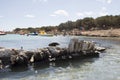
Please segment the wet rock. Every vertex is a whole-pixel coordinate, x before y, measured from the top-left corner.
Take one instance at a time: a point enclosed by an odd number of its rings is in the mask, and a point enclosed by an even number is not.
[[[36,62],[42,60],[43,58],[41,54],[41,52],[34,52],[33,56],[31,57],[33,57],[33,61],[31,62]]]
[[[100,48],[99,46],[99,48],[95,46],[95,43],[88,41],[81,40],[77,39],[71,39],[69,44],[68,47],[69,48],[62,48],[55,46],[59,44],[57,43],[51,43],[51,45],[49,44],[50,46],[45,48],[33,50],[30,50],[26,51],[22,49],[23,50],[9,49],[1,48],[0,51],[0,61],[3,63],[0,63],[1,64],[7,64],[7,65],[9,64],[13,66],[25,65],[26,67],[29,63],[40,62],[45,61],[52,62],[50,61],[55,61],[63,59],[72,59],[78,57],[84,57],[97,56],[99,55],[99,51],[104,50],[105,50],[104,48]]]
[[[10,59],[11,63],[11,66],[13,66],[26,65],[27,67],[28,63],[28,60],[25,56],[19,55],[12,55]]]
[[[4,68],[3,67],[2,60],[0,60],[0,69]]]
[[[59,55],[60,53],[60,49],[58,47],[58,49],[55,47],[48,47],[48,49],[50,53],[51,56],[54,57]]]
[[[33,50],[33,55],[31,57],[30,62],[35,62],[45,60],[47,60],[50,54],[50,53],[47,48],[42,48],[44,49],[38,49],[34,51]]]
[[[61,45],[59,43],[55,42],[51,43],[50,42],[49,46],[54,46]]]
[[[27,59],[30,60],[34,53],[33,51],[26,51],[22,52],[25,53],[23,55],[27,56]]]
[[[10,64],[10,59],[11,55],[18,54],[19,51],[14,49],[7,49],[3,48],[5,49],[0,49],[0,58],[2,61],[4,65],[9,64]]]

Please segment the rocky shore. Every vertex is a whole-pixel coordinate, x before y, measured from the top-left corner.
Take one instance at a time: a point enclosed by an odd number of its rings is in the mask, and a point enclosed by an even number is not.
[[[70,44],[69,42],[68,48],[61,48],[57,46],[59,44],[55,43],[51,43],[48,47],[42,49],[30,50],[29,51],[27,50],[19,49],[21,50],[14,49],[10,49],[2,48],[1,46],[0,51],[0,67],[1,69],[4,65],[17,66],[22,66],[22,65],[26,66],[30,63],[41,62],[41,61],[48,62],[60,60],[69,59],[73,59],[78,57],[81,58],[92,57],[96,57],[96,56],[98,57],[100,52],[105,50],[105,48],[95,46],[95,43],[93,42],[85,41],[83,40],[81,41],[77,39],[71,39]]]
[[[85,36],[89,36],[102,37],[120,37],[120,29],[110,29],[108,30],[101,30],[89,31],[85,31],[81,32],[81,35]]]

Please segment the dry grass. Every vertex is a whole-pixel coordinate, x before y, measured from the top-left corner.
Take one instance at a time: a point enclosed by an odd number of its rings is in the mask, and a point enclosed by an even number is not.
[[[82,32],[82,35],[93,36],[107,37],[120,37],[120,29],[111,29],[107,30],[100,30],[90,31],[86,31]]]

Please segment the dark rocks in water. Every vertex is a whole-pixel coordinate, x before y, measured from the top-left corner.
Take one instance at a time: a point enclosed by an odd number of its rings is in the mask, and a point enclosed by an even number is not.
[[[50,51],[50,56],[54,57],[59,55],[60,53],[60,49],[58,49],[55,47],[48,47],[49,53]]]
[[[38,49],[32,52],[33,54],[31,57],[30,62],[35,62],[44,60],[48,60],[48,58],[50,54],[50,53],[47,48],[43,48],[45,49]]]
[[[32,52],[34,51],[22,51],[22,54],[20,55],[24,55],[27,56],[27,59],[30,60],[34,53]]]
[[[55,42],[51,43],[50,42],[49,46],[54,46],[61,45],[59,43]]]
[[[10,59],[12,67],[13,66],[22,65],[26,65],[27,67],[29,60],[29,56],[27,56],[25,52],[21,51],[13,55],[11,55]]]
[[[50,46],[42,49],[39,49],[31,51],[20,50],[12,49],[0,49],[0,59],[1,63],[0,64],[8,64],[6,65],[10,64],[12,66],[17,66],[21,65],[19,66],[23,65],[28,66],[29,63],[40,62],[44,61],[47,62],[63,60],[68,59],[74,59],[78,57],[80,58],[83,57],[83,58],[88,57],[98,57],[99,55],[99,51],[102,49],[103,52],[103,48],[99,48],[98,50],[98,47],[96,48],[94,43],[92,42],[81,40],[83,41],[81,41],[77,39],[72,39],[69,44],[68,47],[69,48],[62,48],[55,46],[60,44],[55,42],[48,45]]]
[[[28,64],[28,58],[25,54],[21,54],[21,51],[20,50],[12,49],[7,49],[3,48],[5,49],[0,49],[0,60],[2,61],[2,65],[17,65],[18,64],[22,65],[25,64],[23,65]]]
[[[39,61],[43,59],[43,57],[41,53],[42,52],[34,52],[34,53],[31,58],[30,61],[31,62],[35,62]]]
[[[26,65],[27,67],[28,63],[28,59],[25,57],[21,55],[12,55],[11,58],[11,66],[17,66],[22,65],[20,66],[24,65],[25,66]]]
[[[14,55],[18,53],[20,51],[18,50],[12,49],[8,49],[2,48],[4,49],[0,49],[0,60],[2,60],[2,63],[5,65],[10,64],[10,61],[11,55]]]

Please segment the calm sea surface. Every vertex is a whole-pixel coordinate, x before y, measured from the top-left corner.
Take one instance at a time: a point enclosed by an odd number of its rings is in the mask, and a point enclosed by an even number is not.
[[[15,48],[20,49],[21,47],[21,45],[24,49],[29,50],[39,48],[47,47],[49,43],[53,42],[57,42],[60,43],[60,47],[67,47],[69,42],[71,38],[78,38],[81,40],[95,41],[97,43],[107,48],[106,52],[102,53],[99,58],[94,58],[73,60],[67,61],[62,61],[54,63],[55,62],[42,64],[41,63],[37,63],[33,64],[28,67],[9,68],[6,68],[2,70],[0,70],[0,80],[120,80],[120,38],[104,38],[86,37],[78,36],[80,37],[70,36],[58,36],[48,37],[34,36],[16,35],[3,35],[5,36],[0,36],[0,46],[2,47],[11,48]]]

